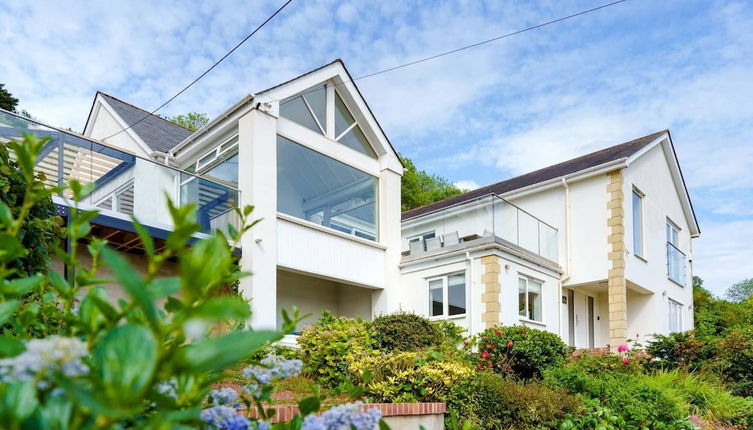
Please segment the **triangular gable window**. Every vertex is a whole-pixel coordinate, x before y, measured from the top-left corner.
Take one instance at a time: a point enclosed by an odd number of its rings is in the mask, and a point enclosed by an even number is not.
[[[284,101],[280,105],[280,115],[311,130],[322,134],[346,146],[372,158],[377,158],[376,153],[369,143],[363,131],[335,89],[333,83],[328,83],[311,88]],[[330,108],[330,115],[334,112],[334,124],[327,124],[327,113]]]
[[[335,126],[336,140],[341,143],[366,155],[372,158],[376,158],[376,155],[362,131],[340,97],[339,94],[335,93]]]
[[[280,106],[280,115],[300,124],[314,131],[322,134],[326,134],[326,89],[324,85],[321,85],[283,102]]]

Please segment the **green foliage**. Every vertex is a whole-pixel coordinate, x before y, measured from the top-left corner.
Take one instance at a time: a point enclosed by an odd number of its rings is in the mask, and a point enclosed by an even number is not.
[[[695,332],[698,339],[709,342],[714,338],[725,335],[734,328],[753,324],[753,299],[737,302],[730,301],[716,298],[707,290],[703,286],[703,280],[695,275],[693,279],[694,323]]]
[[[412,351],[419,349],[439,346],[442,341],[441,334],[436,325],[432,324],[427,318],[411,313],[399,312],[392,314],[379,316],[373,320],[371,326],[375,343],[375,347],[387,352],[396,351]]]
[[[371,351],[374,344],[374,340],[368,323],[360,319],[352,319],[344,317],[337,317],[325,311],[317,322],[304,330],[298,340],[304,365],[304,372],[314,378],[325,387],[335,387],[346,381],[349,364],[365,353]]]
[[[646,345],[646,352],[655,359],[651,364],[655,367],[667,369],[684,368],[695,370],[699,368],[703,365],[711,358],[714,353],[714,346],[696,337],[694,332],[688,332],[672,333],[668,335],[654,335],[653,339]]]
[[[623,418],[610,409],[602,406],[598,400],[594,399],[584,399],[585,411],[580,411],[577,415],[570,414],[560,423],[559,430],[621,430],[627,428],[627,424]]]
[[[418,170],[410,159],[401,156],[404,167],[404,173],[401,180],[401,210],[405,211],[422,206],[454,196],[462,193],[464,191],[451,184],[448,180],[437,175],[430,174],[423,170]]]
[[[476,372],[473,377],[453,386],[452,390],[447,400],[448,410],[458,411],[459,416],[467,419],[479,427],[487,430],[506,429],[537,429],[556,428],[559,422],[569,414],[574,414],[580,410],[580,401],[560,388],[551,388],[534,381],[526,383],[520,383],[488,371]]]
[[[501,374],[524,379],[539,378],[546,369],[563,365],[567,360],[570,350],[556,334],[523,326],[497,327],[487,329],[477,337],[478,354],[477,369],[489,369]]]
[[[20,162],[33,164],[33,160],[20,160],[18,156],[12,157],[5,145],[0,145],[0,227],[8,228],[8,233],[0,234],[0,253],[8,254],[7,269],[15,272],[12,276],[24,277],[34,273],[47,271],[52,257],[54,247],[60,243],[64,233],[62,218],[56,215],[54,206],[49,196],[49,191],[44,189],[44,175],[37,174],[26,175]],[[39,140],[30,135],[28,144],[39,150],[46,144],[47,139]],[[24,223],[12,223],[14,219],[23,219]]]
[[[376,352],[362,356],[350,364],[349,370],[355,377],[356,382],[361,382],[365,384],[367,397],[372,401],[383,402],[430,402],[443,401],[453,386],[470,377],[474,370],[467,364],[462,362],[447,360],[442,356],[424,352],[400,352],[386,353]]]
[[[749,278],[736,283],[731,286],[726,290],[725,295],[728,300],[735,302],[742,302],[748,300],[753,294],[753,278]]]
[[[4,88],[6,84],[0,84],[0,108],[12,112],[16,112],[16,108],[19,100],[12,95],[8,90]]]
[[[200,229],[196,221],[196,205],[169,206],[174,230],[165,241],[166,247],[157,253],[149,235],[134,221],[146,253],[147,269],[143,277],[120,255],[102,242],[88,237],[96,211],[70,210],[68,224],[69,251],[55,250],[59,258],[69,266],[68,278],[51,271],[45,275],[20,276],[17,260],[27,257],[19,233],[33,218],[31,209],[41,202],[48,205],[52,191],[35,185],[34,162],[42,145],[30,135],[21,142],[10,142],[24,182],[20,208],[15,212],[0,204],[0,322],[11,328],[0,332],[0,423],[7,429],[159,429],[218,428],[198,413],[207,406],[207,393],[227,372],[291,330],[299,318],[284,317],[283,332],[235,330],[219,335],[211,335],[219,325],[239,324],[250,316],[249,304],[239,298],[219,296],[223,288],[240,278],[228,239],[220,233],[188,244],[192,234]],[[271,372],[267,364],[250,372],[263,389],[253,397],[257,412],[265,419],[270,417],[263,403],[269,401],[277,373],[262,378],[255,373]],[[241,228],[230,236],[235,244],[254,222],[248,221],[253,208],[238,210]],[[77,203],[93,190],[93,184],[70,183],[69,190]],[[127,295],[116,304],[108,300],[103,285],[119,284]],[[320,410],[319,396],[302,399],[298,406],[304,415]],[[167,261],[179,260],[179,277],[157,278]],[[54,303],[59,313],[55,324],[37,324],[52,315],[40,313],[46,302]],[[272,426],[277,430],[301,430],[302,417]],[[285,363],[281,371],[294,376],[297,363]],[[104,263],[114,279],[105,279],[99,271]],[[246,419],[236,415],[234,408],[228,408],[232,418],[245,423]],[[78,252],[84,238],[90,239],[86,249]],[[80,262],[81,253],[88,253],[86,267]]]
[[[605,355],[595,355],[585,354],[573,362],[569,366],[587,375],[597,375],[607,373],[615,374],[634,375],[642,373],[644,369],[643,360],[628,358],[627,362],[623,357],[611,354]]]
[[[190,113],[178,115],[173,117],[164,118],[178,125],[193,131],[195,131],[204,126],[209,122],[208,116],[204,113],[190,112]]]
[[[733,331],[719,342],[718,341],[719,359],[716,366],[726,384],[732,391],[735,394],[743,396],[753,396],[753,326]]]

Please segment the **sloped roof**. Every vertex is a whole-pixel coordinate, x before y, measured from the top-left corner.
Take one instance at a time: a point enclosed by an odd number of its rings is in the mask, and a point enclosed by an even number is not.
[[[453,205],[461,203],[494,193],[500,195],[518,189],[577,172],[586,169],[631,156],[649,144],[668,131],[664,130],[594,152],[560,163],[493,184],[486,186],[424,206],[403,212],[401,218],[404,220],[435,211]]]
[[[131,129],[154,151],[167,152],[194,132],[191,130],[178,125],[138,107],[107,94],[98,92],[115,111],[126,124],[131,125]]]

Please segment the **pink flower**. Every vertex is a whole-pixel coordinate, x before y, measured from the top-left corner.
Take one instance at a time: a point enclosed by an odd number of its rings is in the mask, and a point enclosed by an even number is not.
[[[630,363],[629,359],[628,358],[624,358],[623,360],[622,358],[622,363],[625,365],[629,365]]]
[[[503,334],[502,331],[498,330],[496,330],[495,333],[497,336],[501,336]]]
[[[489,353],[486,351],[484,351],[479,355],[482,356],[480,357],[485,359],[489,357]]]
[[[628,345],[626,344],[622,344],[618,346],[617,349],[618,352],[624,352],[628,351]]]
[[[509,342],[508,340],[507,347],[509,349],[511,349],[513,346],[513,342],[511,339]]]

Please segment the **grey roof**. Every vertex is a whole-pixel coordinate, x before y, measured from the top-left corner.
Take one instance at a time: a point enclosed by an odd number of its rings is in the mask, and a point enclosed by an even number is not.
[[[154,151],[167,152],[194,132],[189,129],[185,128],[133,105],[107,94],[98,92],[116,112],[126,124],[131,125],[131,129]]]
[[[624,158],[629,157],[662,135],[669,131],[663,130],[658,132],[633,140],[616,145],[554,165],[547,167],[500,182],[486,186],[427,205],[403,212],[401,218],[404,220],[435,211],[453,205],[461,203],[494,193],[500,195],[511,191],[577,172],[586,169]]]

